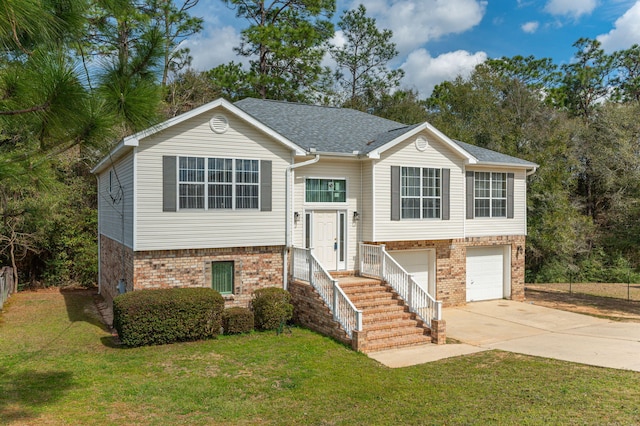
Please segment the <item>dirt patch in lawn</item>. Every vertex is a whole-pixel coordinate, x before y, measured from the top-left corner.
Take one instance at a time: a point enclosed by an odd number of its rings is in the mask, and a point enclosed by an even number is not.
[[[542,306],[573,312],[591,315],[619,321],[640,322],[640,301],[631,301],[610,297],[605,297],[579,293],[579,294],[558,291],[548,287],[544,288],[534,285],[527,285],[525,289],[525,295],[526,301]]]

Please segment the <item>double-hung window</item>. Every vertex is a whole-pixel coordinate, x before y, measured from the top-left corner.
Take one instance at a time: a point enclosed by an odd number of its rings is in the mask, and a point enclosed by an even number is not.
[[[200,209],[204,208],[205,168],[205,159],[198,157],[179,157],[179,202],[180,208],[187,209]]]
[[[259,205],[260,183],[260,164],[258,160],[221,158],[185,157],[179,157],[178,165],[179,209],[258,209]]]
[[[483,172],[475,172],[474,179],[474,217],[507,217],[507,173]]]
[[[433,168],[407,167],[402,167],[400,177],[401,219],[433,219],[441,217],[441,170]]]

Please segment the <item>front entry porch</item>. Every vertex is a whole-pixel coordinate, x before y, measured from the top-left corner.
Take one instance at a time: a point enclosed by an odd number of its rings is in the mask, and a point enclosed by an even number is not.
[[[400,347],[430,343],[445,343],[445,324],[441,317],[441,303],[436,301],[385,251],[383,246],[370,246],[361,244],[359,248],[360,270],[353,273],[343,272],[329,273],[310,249],[293,248],[291,278],[289,287],[296,310],[296,319],[303,325],[351,345],[356,351],[371,352]]]

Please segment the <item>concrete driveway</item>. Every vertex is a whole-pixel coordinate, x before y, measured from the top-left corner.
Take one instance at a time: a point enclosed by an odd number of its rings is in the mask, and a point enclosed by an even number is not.
[[[392,368],[418,364],[454,356],[459,356],[481,351],[495,349],[604,367],[640,371],[640,323],[621,323],[544,307],[529,303],[504,300],[469,303],[461,307],[443,309],[443,317],[446,321],[447,336],[462,342],[461,344],[433,345],[385,351],[370,354],[371,357]]]
[[[585,315],[567,312],[535,305],[530,303],[504,300],[469,303],[461,307],[444,309],[443,317],[446,321],[447,336],[473,346],[486,349],[498,349],[518,353],[605,367],[640,371],[640,323],[630,323],[616,322]]]

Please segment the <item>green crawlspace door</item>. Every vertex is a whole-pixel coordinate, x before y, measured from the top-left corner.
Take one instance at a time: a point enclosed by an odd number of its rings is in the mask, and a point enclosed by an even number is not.
[[[223,294],[228,294],[233,293],[234,263],[233,261],[227,261],[223,262],[212,262],[211,267],[211,284],[213,289]]]

